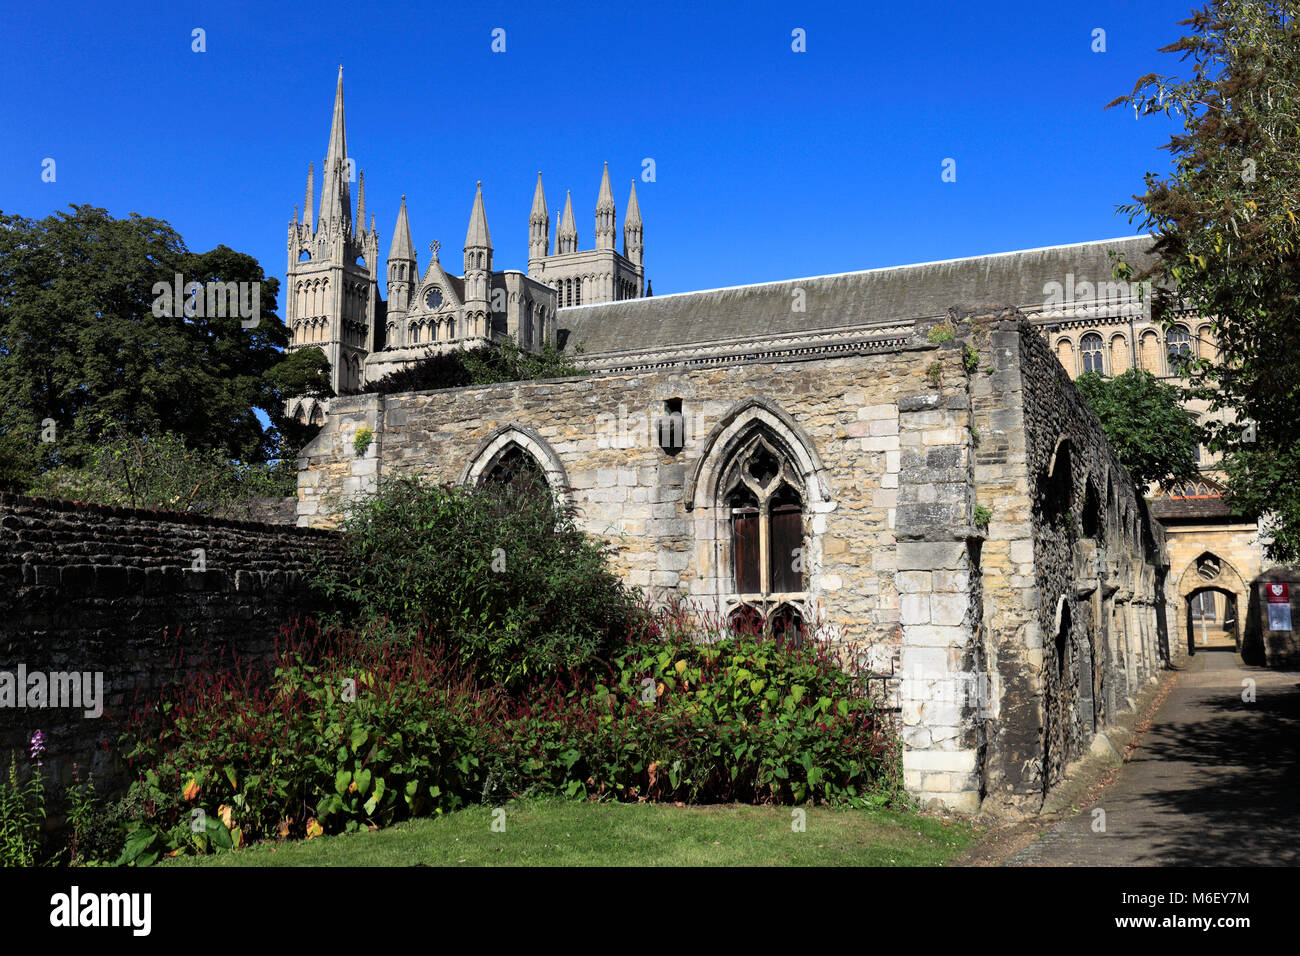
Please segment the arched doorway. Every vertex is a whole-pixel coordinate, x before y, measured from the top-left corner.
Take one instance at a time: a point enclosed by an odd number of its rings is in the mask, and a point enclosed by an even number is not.
[[[1241,633],[1237,595],[1222,587],[1202,587],[1191,592],[1186,599],[1186,620],[1190,642],[1194,651],[1222,649],[1239,650]]]
[[[1203,650],[1241,650],[1242,630],[1241,614],[1245,612],[1249,593],[1239,572],[1231,563],[1212,551],[1205,551],[1187,565],[1179,577],[1177,591],[1183,606],[1181,617],[1184,645],[1191,655]]]

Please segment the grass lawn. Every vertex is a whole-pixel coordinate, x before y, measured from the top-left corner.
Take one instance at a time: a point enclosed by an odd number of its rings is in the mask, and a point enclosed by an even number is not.
[[[871,811],[807,808],[805,832],[793,832],[792,808],[733,805],[694,807],[530,799],[505,806],[504,832],[493,832],[493,807],[474,807],[438,818],[408,821],[385,830],[322,837],[307,841],[265,844],[207,857],[185,857],[167,861],[164,865],[246,866],[483,866],[656,866],[736,865],[941,866],[973,842],[969,825],[924,817],[908,811]]]

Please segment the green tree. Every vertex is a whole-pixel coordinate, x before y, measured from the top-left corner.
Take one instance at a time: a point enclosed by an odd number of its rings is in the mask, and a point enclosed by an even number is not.
[[[1276,560],[1300,561],[1300,484],[1295,477],[1300,458],[1300,286],[1300,226],[1296,214],[1300,190],[1300,4],[1257,0],[1216,0],[1182,23],[1190,33],[1161,51],[1179,53],[1192,70],[1186,79],[1150,74],[1139,79],[1132,92],[1109,105],[1130,105],[1138,115],[1166,114],[1183,124],[1165,147],[1173,158],[1172,170],[1163,177],[1148,172],[1145,193],[1121,208],[1155,235],[1157,264],[1140,274],[1121,262],[1121,276],[1152,279],[1210,322],[1221,353],[1216,361],[1195,360],[1187,367],[1192,394],[1207,399],[1212,412],[1226,412],[1224,424],[1211,423],[1208,446],[1223,453],[1230,501],[1241,511],[1271,512],[1269,556]],[[1169,324],[1172,295],[1163,294],[1157,302]]]
[[[38,471],[84,463],[110,424],[136,436],[176,433],[195,451],[217,450],[240,463],[274,458],[281,438],[258,419],[258,409],[274,422],[281,413],[281,392],[267,374],[282,363],[289,332],[275,315],[278,279],[266,278],[255,259],[221,245],[206,253],[190,253],[179,234],[166,222],[133,214],[121,220],[86,204],[38,220],[0,213],[0,445],[5,461],[0,477],[7,487],[22,488]],[[176,308],[157,307],[156,283],[173,284],[178,273],[185,282],[254,283],[259,291],[260,311],[255,325],[230,309],[225,316],[171,314]]]
[[[1183,405],[1180,389],[1159,380],[1147,370],[1133,369],[1109,380],[1090,372],[1079,376],[1076,383],[1100,421],[1108,440],[1131,477],[1141,485],[1155,481],[1165,487],[1197,476],[1196,452],[1203,434],[1194,417]]]
[[[520,348],[510,336],[501,342],[482,348],[432,354],[364,386],[361,391],[373,393],[392,393],[574,376],[584,373],[570,362],[570,357],[548,342],[538,354]]]
[[[265,376],[265,386],[268,391],[264,404],[277,437],[277,457],[284,461],[295,460],[298,452],[319,432],[320,426],[301,423],[294,416],[294,399],[305,398],[321,399],[333,397],[334,393],[330,383],[330,363],[320,348],[306,347],[287,354],[284,359],[270,369]]]

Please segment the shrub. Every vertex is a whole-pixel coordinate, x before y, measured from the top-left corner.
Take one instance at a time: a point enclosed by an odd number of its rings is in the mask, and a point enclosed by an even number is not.
[[[29,494],[122,506],[198,512],[221,511],[239,515],[239,505],[251,497],[292,495],[296,486],[295,464],[287,459],[272,463],[230,461],[217,450],[198,451],[187,447],[182,436],[171,432],[142,436],[131,434],[111,423],[107,423],[102,440],[88,450],[83,465],[57,467],[40,475],[26,490]]]
[[[354,437],[353,446],[355,454],[359,457],[364,455],[369,447],[373,439],[373,431],[368,427],[363,427],[358,429]]]
[[[483,750],[480,738],[501,695],[495,690],[480,692],[446,649],[414,641],[399,650],[345,633],[290,630],[270,676],[246,668],[200,676],[167,703],[159,732],[138,736],[142,714],[129,732],[138,740],[127,761],[141,776],[130,795],[139,824],[127,841],[125,861],[155,858],[163,852],[208,851],[263,839],[310,835],[314,824],[333,832],[456,808],[482,795],[477,753]],[[198,810],[203,827],[189,827]]]
[[[162,721],[157,733],[141,735],[127,760],[141,775],[124,806],[136,820],[121,861],[148,864],[164,853],[209,852],[253,841],[353,830],[511,796],[552,794],[593,799],[883,804],[897,794],[900,773],[897,741],[852,674],[819,649],[744,637],[707,644],[680,640],[690,627],[664,613],[636,641],[622,645],[599,672],[566,673],[517,697],[474,681],[449,648],[417,639],[398,649],[342,632],[288,631],[273,672],[263,678],[249,670],[197,678],[154,714]]]
[[[605,654],[614,641],[627,635],[636,621],[637,601],[606,564],[607,549],[586,536],[575,524],[573,511],[559,507],[546,489],[521,484],[473,488],[427,485],[412,479],[395,479],[382,484],[377,494],[354,506],[343,524],[344,555],[340,572],[322,576],[322,591],[350,605],[366,624],[388,625],[391,633],[410,633],[419,628],[449,642],[465,665],[484,681],[512,688],[585,665]]]

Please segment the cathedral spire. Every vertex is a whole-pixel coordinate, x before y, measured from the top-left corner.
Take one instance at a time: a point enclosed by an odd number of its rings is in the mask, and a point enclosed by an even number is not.
[[[390,249],[389,260],[407,260],[414,261],[416,257],[411,235],[405,199],[405,195],[403,195]]]
[[[576,252],[578,244],[578,237],[575,224],[570,192],[566,191],[566,201],[565,206],[557,233],[556,254]]]
[[[492,246],[486,218],[480,180],[478,184],[465,243],[466,248],[481,248],[490,250]]]
[[[615,249],[616,211],[609,176],[607,161],[604,166],[595,212],[595,229],[596,249]]]
[[[643,264],[643,227],[635,185],[633,179],[626,213],[624,227],[624,256],[639,266]]]
[[[487,282],[486,277],[492,270],[492,245],[487,223],[482,193],[481,182],[478,182],[464,249],[464,268],[467,279],[473,273],[477,274],[479,280],[475,285],[481,299],[487,297]]]
[[[323,228],[328,223],[339,223],[349,232],[351,224],[351,207],[349,182],[351,171],[347,153],[344,110],[342,65],[340,66],[336,91],[330,137],[324,167],[324,183],[318,220]]]
[[[314,163],[309,163],[309,170],[307,179],[303,221],[306,234],[311,234],[313,231],[314,187]]]
[[[387,271],[387,287],[390,313],[402,313],[409,309],[413,291],[419,280],[416,256],[411,237],[405,198],[403,194],[388,258]]]
[[[530,229],[529,252],[530,258],[542,258],[549,255],[549,216],[546,206],[541,172],[539,171],[529,222]]]
[[[365,232],[365,201],[364,172],[359,170],[358,177],[359,181],[356,224],[361,232]]]

